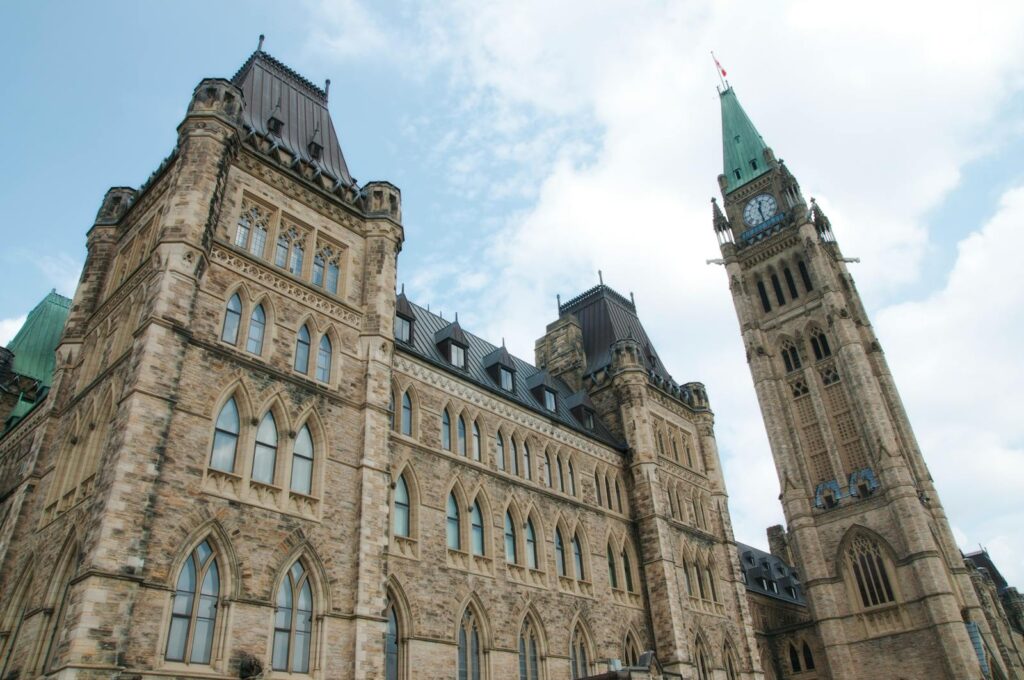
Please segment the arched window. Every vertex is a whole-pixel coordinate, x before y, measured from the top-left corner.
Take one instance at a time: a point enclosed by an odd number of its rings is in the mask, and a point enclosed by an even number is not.
[[[237,343],[242,310],[242,304],[239,296],[236,292],[228,301],[222,330],[222,340],[232,345]]]
[[[705,568],[705,572],[712,601],[718,602],[717,588],[713,572],[710,567]]]
[[[692,597],[695,595],[690,567],[689,563],[684,560],[682,564],[686,587],[688,595]]]
[[[524,472],[527,480],[532,480],[532,464],[530,451],[528,442],[523,441],[523,448],[524,451],[523,456]]]
[[[605,490],[606,501],[608,509],[612,509],[612,500],[611,487],[609,482],[609,478],[607,476],[604,478]]]
[[[776,274],[772,273],[770,277],[771,283],[779,306],[784,305],[786,301],[784,297],[780,282]]]
[[[307,572],[300,561],[296,561],[287,572],[278,589],[276,604],[272,658],[272,670],[307,673],[309,669],[310,645],[312,638],[313,604],[312,591]]]
[[[573,465],[570,460],[568,463],[568,472],[570,493],[572,496],[576,496],[576,485]]]
[[[575,577],[578,580],[585,580],[586,576],[584,569],[584,565],[582,545],[578,534],[575,534],[572,540],[573,557],[574,561]]]
[[[239,418],[237,406],[235,401],[233,397],[224,404],[217,418],[211,456],[211,468],[227,472],[234,472],[235,461],[239,432]]]
[[[340,275],[340,266],[335,260],[328,263],[326,283],[326,287],[328,291],[334,294],[337,294]]]
[[[538,646],[537,635],[531,622],[528,617],[524,622],[519,637],[518,645],[519,659],[519,680],[540,680]]]
[[[476,555],[485,555],[484,528],[483,519],[483,515],[480,508],[479,501],[475,501],[471,509],[471,545],[472,553]]]
[[[583,678],[590,675],[589,671],[590,667],[588,650],[586,640],[580,627],[576,626],[571,641],[570,653],[571,675],[573,679]]]
[[[217,562],[212,549],[208,542],[204,540],[191,553],[181,568],[172,600],[172,612],[165,656],[167,660],[187,663],[208,664],[211,657],[220,583]]]
[[[680,460],[677,441],[674,435],[671,438],[671,442],[673,453],[674,460],[678,463]]]
[[[756,283],[759,295],[759,298],[764,312],[766,313],[771,310],[771,306],[765,285],[762,280],[758,279]]]
[[[810,341],[815,358],[815,359],[819,361],[831,355],[831,351],[826,335],[820,331],[813,331],[810,337]]]
[[[555,463],[556,461],[556,472],[559,491],[563,493],[565,492],[565,487],[562,462],[559,455],[556,453]]]
[[[858,593],[865,608],[873,607],[895,601],[895,597],[883,558],[881,549],[878,543],[863,536],[858,536],[853,541],[847,553],[847,561],[854,576]]]
[[[697,674],[698,680],[711,680],[711,670],[706,655],[702,646],[698,642],[698,644],[695,656],[697,669]]]
[[[553,480],[551,462],[550,454],[545,451],[544,458],[544,482],[549,489],[553,486]]]
[[[517,541],[515,524],[511,514],[508,510],[505,515],[504,530],[504,537],[506,562],[513,564],[517,564]]]
[[[309,363],[309,356],[311,340],[307,326],[303,325],[299,330],[297,337],[294,365],[294,370],[303,374],[308,373]]]
[[[562,535],[559,529],[556,527],[555,531],[554,542],[556,561],[556,566],[558,573],[558,575],[563,577],[567,576],[565,550]]]
[[[460,415],[457,420],[457,451],[459,455],[466,456],[467,451],[466,430],[466,425],[463,417]]]
[[[804,262],[802,260],[797,263],[800,276],[805,289],[808,293],[813,290],[813,286],[809,274],[808,270]]]
[[[389,414],[389,425],[390,429],[394,430],[396,426],[395,401],[395,395],[393,391],[389,394],[389,404],[388,408]]]
[[[739,677],[733,655],[730,649],[727,648],[724,655],[725,661],[726,680],[738,680]]]
[[[257,431],[252,470],[252,480],[267,484],[272,484],[275,476],[277,447],[278,440],[276,424],[272,412],[268,411],[264,416]]]
[[[401,430],[401,434],[411,436],[412,432],[412,404],[410,396],[408,392],[404,392],[402,398]]]
[[[631,564],[626,548],[624,547],[622,551],[622,556],[624,576],[626,590],[631,593],[635,593]]]
[[[605,505],[602,497],[602,487],[600,474],[598,470],[595,470],[594,476],[595,486],[597,501],[598,505]]]
[[[461,550],[461,545],[459,507],[454,492],[449,493],[447,505],[446,531],[447,537],[447,548],[455,550]]]
[[[510,438],[510,455],[512,466],[512,473],[516,476],[520,476],[520,464],[517,444],[514,436]]]
[[[472,427],[472,459],[476,461],[481,461],[481,437],[480,428],[475,420]]]
[[[395,499],[394,503],[395,507],[393,521],[393,532],[395,536],[406,537],[410,537],[411,525],[411,511],[408,487],[404,474],[397,479],[395,490]]]
[[[638,646],[632,634],[627,634],[627,635],[624,647],[624,652],[623,659],[627,667],[635,667],[638,665],[640,655]]]
[[[303,425],[296,436],[292,460],[291,479],[290,487],[292,491],[307,495],[311,494],[314,457],[314,446],[308,425]]]
[[[787,289],[790,294],[791,299],[796,299],[798,295],[796,284],[790,269],[786,266],[783,270],[784,279],[787,285]]]
[[[480,665],[480,635],[473,611],[467,608],[462,618],[458,634],[458,680],[480,680],[481,676]]]
[[[496,463],[499,470],[505,470],[506,466],[504,440],[500,430],[496,435]]]
[[[696,574],[696,579],[700,597],[703,600],[708,600],[707,596],[704,576],[704,572],[700,564],[696,563],[694,565],[694,570]]]
[[[266,324],[266,315],[262,304],[255,307],[250,317],[246,350],[251,353],[258,355],[262,352],[265,328]]]
[[[332,343],[326,334],[321,337],[318,350],[316,365],[316,380],[326,383],[330,381],[331,368],[332,358]]]
[[[781,352],[786,371],[786,373],[801,369],[801,362],[798,350],[791,342],[788,341],[783,344]]]
[[[451,421],[449,413],[447,409],[444,409],[442,413],[441,434],[441,447],[446,450],[451,450],[452,446],[452,440]]]
[[[805,669],[809,670],[813,670],[815,667],[813,656],[810,648],[806,641],[802,644],[802,650]]]
[[[385,613],[387,624],[385,643],[385,680],[399,680],[402,650],[401,645],[398,619],[394,603],[389,600]]]
[[[539,568],[538,554],[537,547],[536,536],[532,520],[528,519],[525,526],[525,535],[527,562],[528,567],[535,570]]]
[[[791,667],[793,672],[799,672],[802,670],[800,658],[798,653],[795,647],[791,643],[789,646],[789,654]]]
[[[623,512],[619,480],[616,476],[614,484],[616,504],[616,508],[619,513]]]
[[[612,589],[618,589],[618,581],[616,564],[614,556],[614,552],[610,543],[607,548],[607,556],[609,580]]]

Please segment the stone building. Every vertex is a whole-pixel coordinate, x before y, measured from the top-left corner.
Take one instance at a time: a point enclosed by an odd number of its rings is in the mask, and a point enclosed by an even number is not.
[[[529,363],[395,292],[397,258],[404,239],[400,190],[387,182],[356,183],[350,174],[321,89],[259,49],[231,79],[204,79],[193,92],[173,151],[141,188],[109,189],[87,234],[88,257],[72,302],[50,295],[0,359],[4,431],[0,439],[0,678],[428,678],[558,680],[591,676],[722,680],[773,678],[966,677],[1020,677],[1006,650],[1019,647],[1019,633],[973,594],[972,584],[1000,592],[958,560],[933,489],[920,481],[922,495],[902,493],[904,459],[919,480],[923,465],[901,420],[898,445],[886,430],[886,462],[855,467],[856,504],[841,486],[806,483],[782,424],[783,402],[767,402],[766,420],[782,475],[790,532],[773,532],[772,555],[735,543],[707,393],[701,383],[674,381],[640,321],[634,301],[601,284],[560,305]],[[859,531],[842,546],[875,545],[896,604],[847,615],[828,569],[836,518]],[[738,292],[761,240],[744,249],[740,230],[723,248]],[[885,503],[917,504],[913,537],[897,533],[881,519]],[[822,259],[835,247],[828,238],[804,264],[827,297],[839,294]],[[818,210],[809,224],[778,223],[774,240],[831,233]],[[800,190],[767,150],[759,150],[765,164],[796,207]],[[752,365],[772,375],[775,349],[751,336]],[[926,541],[933,529],[943,552],[907,553],[903,540]],[[737,292],[745,333],[766,333],[748,313],[751,302]],[[834,345],[844,381],[853,329]],[[909,649],[921,653],[918,670],[890,672]],[[867,644],[880,658],[850,665],[850,653]],[[792,648],[801,664],[795,676],[780,665]],[[734,224],[742,193],[725,197]],[[970,642],[994,657],[983,667]],[[870,375],[855,363],[857,386]],[[969,619],[950,622],[957,604]],[[837,333],[824,317],[815,329]]]

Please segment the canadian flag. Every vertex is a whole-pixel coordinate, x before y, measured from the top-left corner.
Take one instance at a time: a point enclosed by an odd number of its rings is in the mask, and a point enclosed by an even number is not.
[[[716,66],[720,73],[723,78],[727,76],[727,72],[722,66],[712,52],[712,56]]]

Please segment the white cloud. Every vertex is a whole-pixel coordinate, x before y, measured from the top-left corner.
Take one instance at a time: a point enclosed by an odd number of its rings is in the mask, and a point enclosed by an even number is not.
[[[19,317],[4,319],[0,319],[0,346],[6,346],[14,337],[27,319],[24,315]]]
[[[532,199],[528,209],[510,216],[473,249],[472,260],[452,265],[442,273],[417,271],[409,280],[424,282],[427,292],[412,286],[408,291],[472,315],[477,333],[492,339],[505,336],[511,349],[527,358],[552,313],[554,293],[573,294],[595,283],[598,268],[613,287],[636,291],[640,315],[676,379],[705,381],[714,406],[737,538],[764,544],[764,525],[781,520],[775,477],[723,273],[703,260],[717,255],[708,206],[721,166],[719,114],[709,50],[715,49],[760,131],[802,182],[806,194],[821,197],[846,253],[864,258],[855,275],[868,303],[897,298],[902,287],[916,280],[929,241],[924,218],[956,186],[964,166],[993,145],[992,118],[1024,80],[1024,4],[1018,2],[930,3],[924,20],[919,3],[875,0],[841,5],[800,0],[781,3],[697,2],[475,2],[457,0],[422,10],[415,27],[402,33],[411,72],[433,70],[446,74],[455,134],[437,142],[435,163],[449,163],[470,201],[486,201],[491,185]],[[883,335],[914,416],[927,457],[936,457],[940,491],[968,541],[1023,545],[1021,530],[986,521],[965,507],[985,490],[958,488],[932,443],[945,441],[947,424],[923,415],[930,406],[914,406],[913,392],[937,399],[934,378],[956,353],[945,328],[929,334],[933,371],[906,361],[887,309]],[[975,394],[948,397],[965,423],[959,444],[994,466],[1014,466],[1011,414],[1020,401],[1020,383],[999,382],[998,399],[986,399]],[[1021,328],[1000,328],[1006,333],[985,350],[1007,362],[1017,359],[1006,348],[1023,344]],[[443,280],[472,273],[474,290],[489,281],[488,294],[474,299]],[[415,231],[417,205],[404,205],[408,240],[435,237]],[[493,172],[497,147],[513,164]],[[923,318],[941,308],[926,301],[916,312]],[[965,242],[960,256],[985,258]],[[980,483],[991,471],[972,472]]]
[[[48,283],[59,293],[67,297],[73,296],[80,277],[82,266],[80,262],[65,253],[59,252],[51,255],[37,255],[33,259],[36,265],[46,278]]]

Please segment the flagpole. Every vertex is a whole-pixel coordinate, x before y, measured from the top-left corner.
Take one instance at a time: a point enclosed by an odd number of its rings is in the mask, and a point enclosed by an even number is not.
[[[715,56],[713,50],[710,52],[716,67],[716,72],[719,78],[722,85],[723,89],[727,90],[729,86],[727,82],[724,78],[724,71],[721,65]]]

